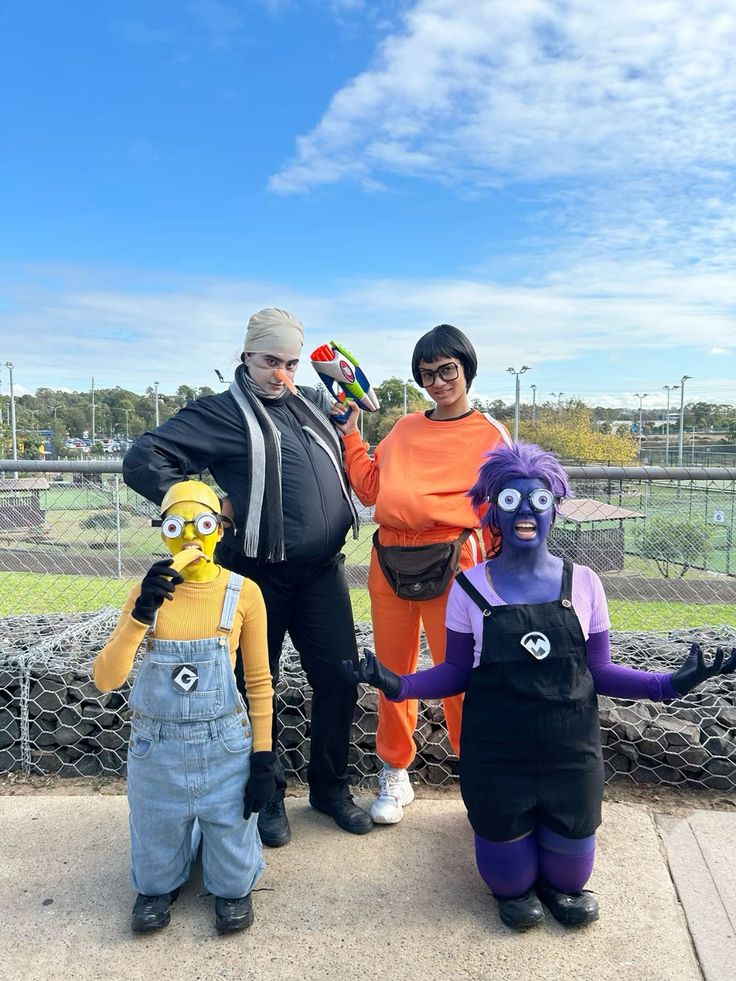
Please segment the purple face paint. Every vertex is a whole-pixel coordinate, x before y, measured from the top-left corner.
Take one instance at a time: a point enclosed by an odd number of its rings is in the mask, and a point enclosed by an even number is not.
[[[546,484],[538,478],[515,478],[508,481],[502,491],[509,489],[518,491],[522,496],[517,508],[509,512],[496,505],[496,520],[502,539],[502,552],[507,553],[514,550],[533,551],[544,546],[552,524],[554,515],[554,506],[545,511],[537,511],[529,499],[529,494],[537,489],[548,490]]]

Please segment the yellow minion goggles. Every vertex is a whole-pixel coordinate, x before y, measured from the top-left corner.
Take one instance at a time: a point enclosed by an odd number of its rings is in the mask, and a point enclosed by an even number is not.
[[[194,525],[196,532],[200,535],[205,536],[213,534],[219,526],[225,523],[232,525],[230,519],[222,515],[204,511],[191,520],[187,520],[177,515],[168,515],[163,518],[151,520],[152,527],[160,527],[163,537],[170,539],[179,538],[187,525]]]

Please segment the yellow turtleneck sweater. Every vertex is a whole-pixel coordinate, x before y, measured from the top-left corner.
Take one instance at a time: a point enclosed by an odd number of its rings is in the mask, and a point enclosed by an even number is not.
[[[254,741],[253,751],[271,750],[272,701],[273,691],[268,659],[265,606],[260,589],[253,581],[246,579],[242,587],[229,639],[230,658],[234,670],[238,646],[241,651]],[[205,582],[185,582],[177,585],[172,601],[163,601],[156,623],[156,638],[168,640],[186,640],[203,639],[218,636],[228,572],[220,567],[218,578]],[[141,590],[138,584],[131,592],[122,610],[120,618],[107,643],[95,660],[93,667],[94,682],[99,690],[105,692],[121,686],[130,674],[136,653],[150,627],[132,617],[132,610]]]

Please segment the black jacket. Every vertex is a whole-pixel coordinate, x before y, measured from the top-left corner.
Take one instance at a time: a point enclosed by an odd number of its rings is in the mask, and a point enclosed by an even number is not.
[[[232,394],[228,391],[194,400],[158,428],[139,437],[123,459],[123,474],[126,484],[151,501],[159,504],[172,483],[209,471],[219,486],[231,499],[235,513],[236,533],[226,529],[223,546],[243,554],[243,538],[247,458],[243,418]],[[289,562],[316,562],[336,555],[342,547],[351,524],[356,528],[354,511],[327,453],[302,430],[296,417],[277,402],[263,401],[264,406],[281,434],[282,494],[286,556]],[[300,393],[322,409],[327,405],[316,390],[300,386]]]

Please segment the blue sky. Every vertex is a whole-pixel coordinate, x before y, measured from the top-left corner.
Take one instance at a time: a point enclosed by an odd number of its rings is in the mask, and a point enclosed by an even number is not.
[[[19,392],[45,386],[78,389],[119,385],[142,392],[157,379],[164,393],[182,384],[218,386],[213,368],[232,373],[249,313],[267,304],[291,308],[306,324],[306,351],[333,337],[354,350],[372,381],[407,376],[416,338],[439,322],[454,323],[469,335],[480,353],[476,394],[512,401],[515,384],[506,367],[532,366],[522,380],[525,400],[536,383],[538,402],[556,391],[606,405],[639,406],[634,392],[648,392],[647,406],[665,405],[663,386],[690,374],[685,398],[736,403],[736,65],[736,12],[728,0],[622,0],[594,5],[584,0],[88,0],[25,0],[0,7],[0,361],[12,360]],[[312,380],[307,362],[297,380]]]

